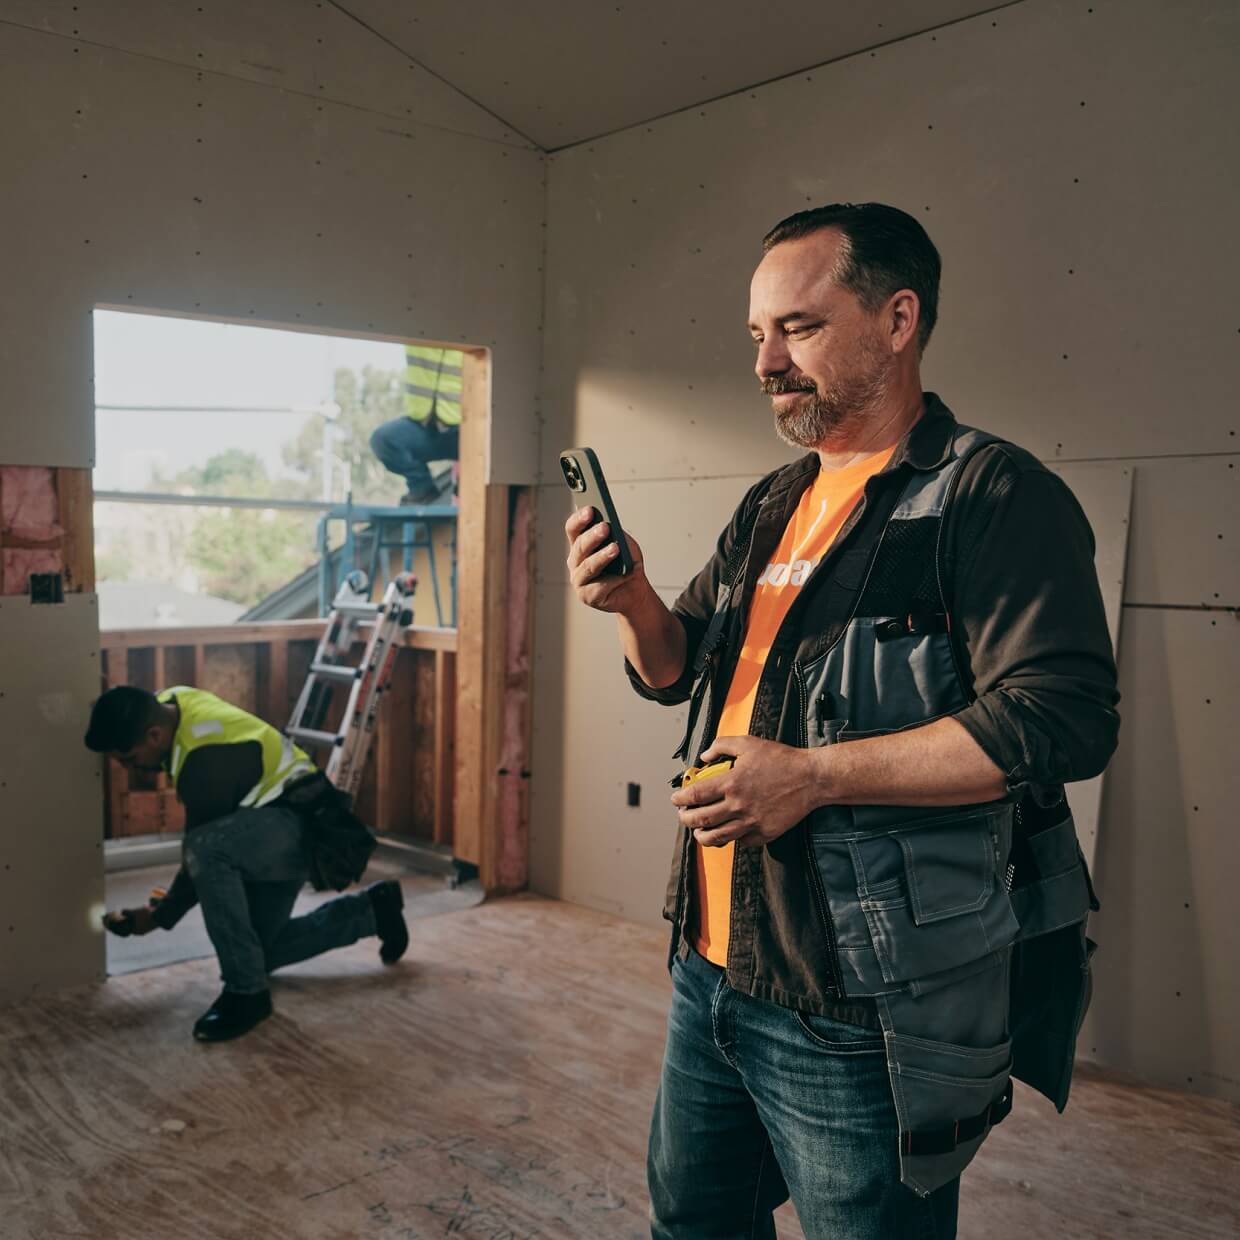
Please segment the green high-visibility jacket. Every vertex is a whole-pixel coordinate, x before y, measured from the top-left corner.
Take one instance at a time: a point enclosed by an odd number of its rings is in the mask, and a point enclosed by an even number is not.
[[[404,409],[405,415],[418,422],[426,422],[433,413],[439,423],[446,427],[460,426],[463,361],[462,351],[425,346],[406,346]]]
[[[241,807],[259,807],[276,800],[289,783],[317,770],[309,756],[272,726],[205,690],[176,685],[157,694],[160,702],[167,704],[175,698],[180,714],[169,762],[169,774],[175,787],[190,753],[203,746],[258,741],[262,752],[262,776],[241,802]]]

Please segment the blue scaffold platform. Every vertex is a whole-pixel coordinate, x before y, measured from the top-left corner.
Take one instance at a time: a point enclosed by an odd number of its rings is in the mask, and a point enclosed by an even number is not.
[[[457,523],[460,509],[454,504],[380,506],[354,503],[350,500],[324,512],[318,521],[317,536],[319,555],[319,614],[325,617],[344,576],[354,568],[363,567],[355,562],[359,544],[355,531],[357,526],[370,525],[368,577],[373,582],[387,578],[385,554],[397,548],[401,549],[402,571],[412,571],[415,550],[422,549],[427,555],[431,587],[439,626],[455,627],[457,608]],[[451,526],[450,550],[451,558],[448,599],[442,597],[436,560],[434,533],[437,525]],[[344,522],[343,548],[334,574],[329,544],[332,522]]]

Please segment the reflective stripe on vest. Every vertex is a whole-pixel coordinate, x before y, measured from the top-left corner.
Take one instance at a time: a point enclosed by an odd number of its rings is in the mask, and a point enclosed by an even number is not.
[[[407,346],[404,397],[405,415],[418,422],[426,422],[433,412],[438,421],[445,426],[459,426],[461,419],[461,399],[463,376],[463,355],[462,351],[424,346]]]
[[[175,686],[157,694],[159,701],[166,704],[175,699],[180,715],[169,764],[169,773],[175,788],[187,758],[195,749],[214,744],[236,744],[258,740],[262,753],[262,774],[259,781],[240,802],[241,807],[261,807],[277,799],[291,781],[317,769],[308,755],[270,725],[207,691],[185,686]]]

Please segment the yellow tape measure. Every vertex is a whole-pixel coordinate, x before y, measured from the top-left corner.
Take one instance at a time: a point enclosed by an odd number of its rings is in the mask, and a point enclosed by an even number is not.
[[[735,760],[733,757],[727,757],[715,761],[703,767],[690,767],[682,774],[679,787],[681,787],[723,774],[733,768]]]

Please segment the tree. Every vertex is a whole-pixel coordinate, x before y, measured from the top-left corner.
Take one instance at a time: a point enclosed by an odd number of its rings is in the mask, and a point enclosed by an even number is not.
[[[334,398],[341,411],[333,423],[337,433],[332,454],[348,467],[351,491],[358,502],[395,504],[404,490],[403,481],[395,475],[388,473],[375,457],[369,445],[370,434],[383,423],[403,415],[402,374],[398,372],[380,370],[367,366],[359,373],[343,368],[336,370],[334,378]],[[324,423],[321,417],[307,422],[298,437],[284,448],[285,463],[304,474],[307,493],[312,492],[321,475]]]
[[[250,607],[296,577],[314,560],[314,514],[233,508],[214,510],[200,518],[189,539],[188,558],[207,592]]]

